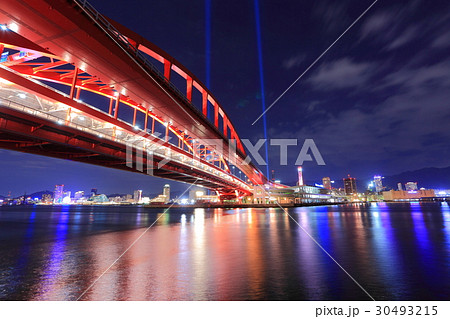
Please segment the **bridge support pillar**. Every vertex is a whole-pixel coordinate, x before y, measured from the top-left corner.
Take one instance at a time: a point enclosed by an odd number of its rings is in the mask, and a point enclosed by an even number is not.
[[[172,63],[168,60],[164,60],[164,76],[167,81],[170,81],[171,69]]]
[[[137,113],[137,109],[135,106],[133,116],[133,125],[132,123],[133,127],[136,125],[136,117]]]
[[[78,76],[78,69],[79,68],[75,67],[74,72],[74,74],[71,86],[70,95],[69,94],[70,99],[73,99],[75,92],[76,88],[76,84]]]
[[[114,116],[115,119],[119,118],[118,117],[118,112],[120,100],[120,94],[118,94],[115,101]]]
[[[202,93],[202,111],[204,116],[207,117],[208,114],[207,113],[208,94],[206,90],[205,89]]]
[[[149,110],[147,106],[145,114],[144,127],[144,131],[147,132],[148,120],[148,112]]]
[[[186,81],[187,87],[186,96],[189,101],[192,102],[192,91],[193,81],[192,77],[188,76],[187,75]]]
[[[114,100],[111,96],[109,106],[109,112],[108,110],[109,115],[112,115],[113,108],[113,104]]]
[[[168,142],[169,134],[169,125],[167,122],[166,126],[165,135],[165,142]]]
[[[219,120],[218,122],[219,116],[219,107],[216,101],[214,104],[214,125],[215,125],[217,129],[219,125]]]
[[[227,137],[227,133],[228,121],[225,115],[223,117],[223,133],[225,137],[226,139]]]

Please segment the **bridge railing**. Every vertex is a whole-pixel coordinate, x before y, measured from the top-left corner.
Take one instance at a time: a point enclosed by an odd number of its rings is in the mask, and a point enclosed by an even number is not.
[[[94,119],[84,112],[78,111],[67,121],[67,112],[68,106],[60,105],[46,100],[22,91],[11,88],[5,89],[0,86],[0,105],[21,111],[62,125],[66,125],[81,131],[116,142],[131,146],[143,152],[152,152],[172,161],[185,165],[191,165],[202,171],[209,173],[239,185],[242,188],[249,188],[244,182],[237,178],[203,163],[197,158],[182,154],[166,146],[162,145],[163,141],[155,136],[153,145],[148,139],[120,129],[121,134],[116,134],[114,137],[110,132],[112,128],[110,123]],[[84,117],[90,121],[84,120],[84,125],[75,122],[75,117],[79,118]],[[94,108],[86,103],[82,103],[88,106]],[[52,87],[47,88],[54,90]]]

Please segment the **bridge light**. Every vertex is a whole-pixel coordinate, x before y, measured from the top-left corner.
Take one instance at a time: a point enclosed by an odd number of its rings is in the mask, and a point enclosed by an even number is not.
[[[22,93],[18,93],[17,96],[22,99],[25,99],[26,98],[26,94]]]
[[[17,33],[19,29],[19,26],[15,23],[14,22],[10,24],[9,23],[8,27],[10,30]]]
[[[114,96],[116,97],[120,95],[119,94],[116,90],[116,92],[114,92]]]
[[[12,85],[13,83],[5,79],[1,78],[0,79],[0,84],[5,85]]]
[[[1,30],[6,31],[8,29],[6,25],[0,25]]]

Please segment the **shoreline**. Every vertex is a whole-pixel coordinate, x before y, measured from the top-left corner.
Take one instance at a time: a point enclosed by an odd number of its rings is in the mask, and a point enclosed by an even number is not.
[[[374,203],[410,203],[414,201],[375,201],[373,202],[346,202],[324,203],[301,203],[295,204],[291,203],[287,204],[255,204],[235,203],[237,204],[229,203],[220,203],[214,204],[210,203],[190,204],[181,205],[177,204],[109,204],[62,204],[57,205],[51,204],[36,204],[14,205],[0,205],[0,207],[40,206],[53,206],[57,207],[66,206],[84,206],[107,207],[130,207],[153,208],[169,208],[173,209],[182,208],[214,208],[229,209],[262,208],[283,208],[306,207],[327,206],[363,203],[365,204]],[[417,202],[426,203],[436,203],[445,202],[450,203],[450,200],[430,200],[424,201],[422,200]]]

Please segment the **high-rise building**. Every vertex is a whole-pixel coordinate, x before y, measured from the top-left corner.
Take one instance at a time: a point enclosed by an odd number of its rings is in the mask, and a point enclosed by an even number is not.
[[[324,177],[322,180],[323,184],[323,187],[326,189],[332,189],[331,182],[331,181],[330,177]]]
[[[417,182],[407,182],[405,185],[406,192],[407,191],[413,191],[418,190]]]
[[[74,198],[75,200],[79,200],[83,198],[84,196],[84,191],[77,191],[76,193],[75,191]]]
[[[142,201],[142,190],[136,190],[134,191],[134,195],[133,199],[135,203],[141,203]]]
[[[166,202],[169,202],[170,200],[170,186],[169,184],[165,184],[163,190],[163,194],[166,198]]]
[[[344,183],[344,188],[346,196],[347,195],[353,195],[357,194],[356,181],[357,180],[349,175],[348,176],[348,177],[343,179]]]
[[[398,186],[398,190],[401,191],[403,190],[402,183],[398,183],[397,186]]]
[[[64,196],[64,185],[55,185],[54,195],[53,198],[54,198],[53,202],[56,204],[62,203]]]
[[[271,173],[271,181],[274,182],[275,182],[275,170],[272,170]]]
[[[302,166],[298,166],[298,186],[303,186],[304,184],[303,177],[303,173]]]
[[[383,189],[382,180],[382,176],[378,175],[375,175],[374,177],[375,191],[377,192],[381,192]]]

